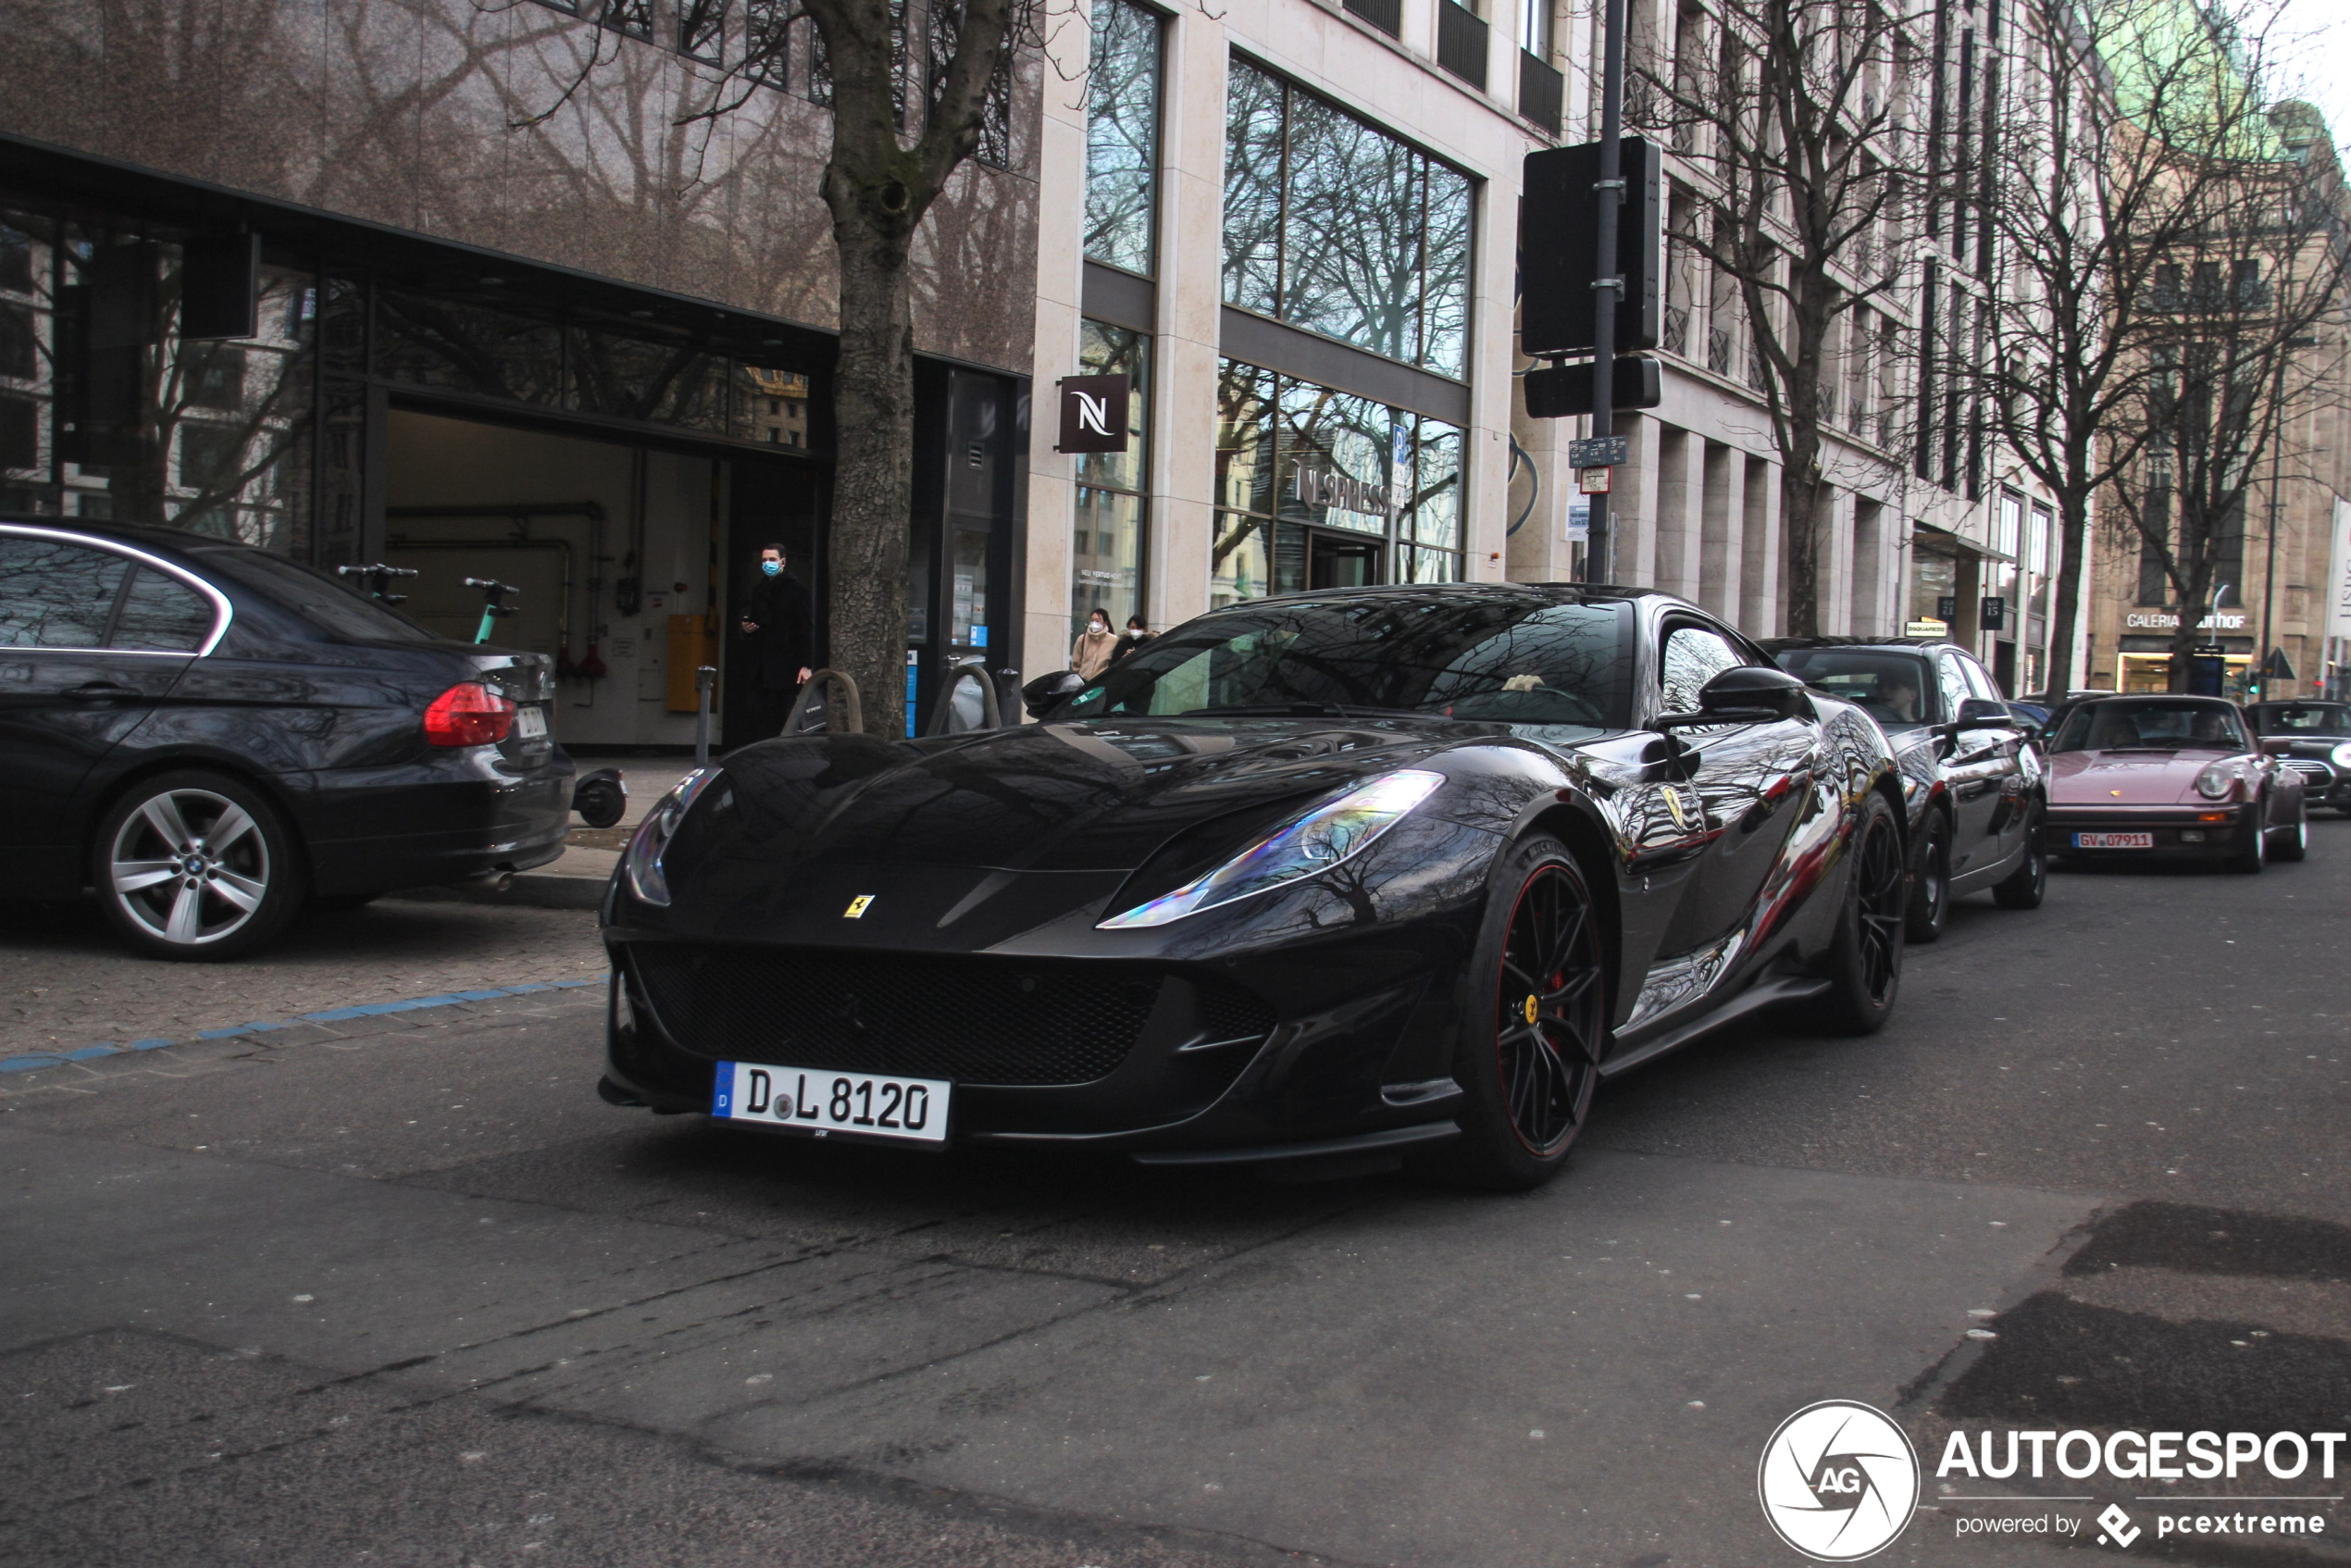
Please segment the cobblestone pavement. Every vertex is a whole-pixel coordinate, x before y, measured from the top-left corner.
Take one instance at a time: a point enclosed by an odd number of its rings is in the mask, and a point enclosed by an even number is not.
[[[244,962],[173,964],[135,957],[116,941],[94,909],[68,905],[0,904],[0,1057],[138,1039],[188,1039],[205,1029],[432,994],[590,977],[605,972],[593,912],[387,899],[353,912],[306,914],[265,952]]]

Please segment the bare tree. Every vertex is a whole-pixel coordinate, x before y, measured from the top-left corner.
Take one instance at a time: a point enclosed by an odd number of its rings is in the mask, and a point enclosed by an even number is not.
[[[2257,89],[2277,9],[2266,0],[2214,6],[2198,15],[2164,0],[2128,0],[2089,8],[2067,0],[2022,0],[2016,29],[2029,42],[2004,135],[1986,148],[1991,176],[1977,273],[1991,282],[1986,352],[1972,365],[1998,439],[2058,502],[2058,566],[2049,617],[2048,691],[2071,688],[2081,581],[2093,552],[2092,512],[2103,497],[2109,536],[2136,546],[2179,611],[2171,681],[2182,687],[2199,622],[2214,597],[2241,590],[2244,500],[2257,461],[2278,440],[2287,346],[2326,309],[2342,274],[2319,240],[2325,215],[2272,134]]]
[[[1916,165],[1930,139],[1911,121],[1922,54],[1914,45],[1922,13],[1871,0],[1726,0],[1704,24],[1686,14],[1670,63],[1643,48],[1633,115],[1668,129],[1673,146],[1698,177],[1699,214],[1676,232],[1675,243],[1710,268],[1725,305],[1735,302],[1747,353],[1739,367],[1735,344],[1710,345],[1709,360],[1726,374],[1743,371],[1762,403],[1782,463],[1780,508],[1786,546],[1788,633],[1813,636],[1822,628],[1820,584],[1829,490],[1829,428],[1841,423],[1837,388],[1845,340],[1865,341],[1863,307],[1894,291],[1904,276],[1904,248],[1881,243],[1921,187]]]
[[[904,657],[910,632],[910,552],[914,409],[912,252],[922,223],[957,169],[976,153],[1008,151],[1012,51],[1034,31],[1039,0],[747,0],[743,44],[706,68],[720,85],[680,117],[712,125],[734,114],[753,93],[785,80],[794,47],[807,48],[810,91],[832,107],[833,140],[820,185],[830,218],[839,274],[839,346],[833,379],[836,440],[829,541],[829,663],[856,679],[869,734],[903,735]],[[651,0],[585,0],[599,35],[548,116],[613,63],[602,34],[632,32],[640,11],[651,30]],[[681,6],[678,24],[689,43],[697,27],[723,28],[726,7],[708,0]]]

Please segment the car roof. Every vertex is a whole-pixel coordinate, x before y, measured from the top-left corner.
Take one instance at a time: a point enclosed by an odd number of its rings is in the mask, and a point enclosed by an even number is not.
[[[216,548],[243,550],[258,548],[243,542],[174,527],[73,516],[55,516],[0,512],[0,524],[73,533],[140,547],[181,552]]]
[[[1969,651],[1945,639],[1904,637],[1870,638],[1845,636],[1817,636],[1813,637],[1785,637],[1760,640],[1760,645],[1773,654],[1792,651],[1823,649],[1881,650],[1920,653],[1947,648],[1963,653]]]

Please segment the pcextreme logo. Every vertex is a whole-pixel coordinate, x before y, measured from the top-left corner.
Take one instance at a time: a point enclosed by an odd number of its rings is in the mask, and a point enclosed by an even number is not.
[[[1870,1557],[1896,1540],[1910,1519],[1921,1490],[1921,1464],[1906,1432],[1887,1415],[1866,1404],[1832,1399],[1805,1407],[1783,1422],[1765,1445],[1758,1474],[1758,1495],[1767,1521],[1784,1543],[1819,1562],[1848,1562]]]

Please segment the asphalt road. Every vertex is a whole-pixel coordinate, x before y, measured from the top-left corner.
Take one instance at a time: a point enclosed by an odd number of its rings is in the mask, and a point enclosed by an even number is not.
[[[2308,862],[2254,877],[2183,873],[2061,874],[2035,914],[1959,906],[1945,941],[1911,953],[1901,1013],[1874,1040],[1749,1027],[1611,1086],[1573,1169],[1545,1191],[1513,1200],[1437,1192],[1397,1175],[1282,1186],[1247,1176],[826,1149],[606,1108],[592,1094],[601,1003],[591,990],[540,992],[23,1073],[0,1080],[0,1563],[1110,1564],[1325,1562],[1514,1566],[1794,1563],[1764,1528],[1754,1493],[1765,1438],[1789,1413],[1822,1398],[1855,1398],[1895,1412],[1931,1462],[1958,1422],[1972,1427],[2341,1426],[2351,1420],[2351,822],[2314,823]],[[2086,1503],[2030,1482],[1927,1484],[1908,1532],[1874,1562],[2005,1564],[2102,1549],[2085,1520],[2119,1498],[2146,1531],[2130,1555],[2261,1567],[2350,1562],[2351,1512],[2332,1502],[2316,1542],[2158,1540],[2146,1501],[2109,1487]],[[1964,1535],[1965,1521],[2063,1517],[2083,1532],[2068,1543]],[[330,989],[332,941],[313,937],[301,993]],[[144,968],[124,983],[175,989],[183,972]],[[354,984],[375,985],[362,946],[346,950]]]

